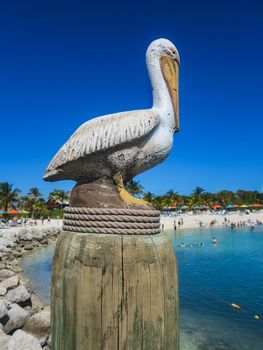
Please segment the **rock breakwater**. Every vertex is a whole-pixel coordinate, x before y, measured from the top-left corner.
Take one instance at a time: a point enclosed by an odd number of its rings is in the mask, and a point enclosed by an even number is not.
[[[50,241],[55,241],[58,235],[61,231],[61,227],[51,227],[37,228],[16,228],[1,230],[0,233],[0,350],[50,350],[50,311],[49,306],[44,306],[31,288],[21,274],[22,270],[20,266],[21,257],[29,251],[47,245]]]

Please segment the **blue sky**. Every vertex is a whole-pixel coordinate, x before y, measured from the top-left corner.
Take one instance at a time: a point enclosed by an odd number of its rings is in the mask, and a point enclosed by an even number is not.
[[[175,43],[181,55],[180,82],[180,117],[181,131],[174,137],[174,148],[168,159],[161,165],[137,177],[146,190],[161,194],[170,189],[186,194],[198,185],[209,191],[244,189],[261,190],[263,183],[262,139],[263,117],[263,67],[263,24],[262,20],[263,6],[259,1],[157,1],[102,1],[98,2],[78,1],[25,1],[3,3],[1,11],[0,100],[1,134],[0,181],[8,181],[26,192],[31,186],[38,186],[44,195],[55,188],[71,189],[73,182],[46,183],[41,179],[46,167],[59,148],[80,125],[93,117],[116,112],[150,107],[152,102],[151,90],[145,63],[145,51],[152,40],[162,37],[168,38]]]

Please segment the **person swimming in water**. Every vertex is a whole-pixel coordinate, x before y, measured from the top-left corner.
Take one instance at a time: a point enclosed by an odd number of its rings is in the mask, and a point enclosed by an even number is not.
[[[217,244],[218,242],[216,238],[214,237],[213,236],[212,243],[213,244]]]

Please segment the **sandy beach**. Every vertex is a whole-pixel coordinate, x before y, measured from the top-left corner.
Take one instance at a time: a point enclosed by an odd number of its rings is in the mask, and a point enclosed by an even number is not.
[[[212,214],[203,213],[205,214],[179,214],[175,216],[167,216],[161,215],[161,227],[163,224],[163,229],[174,229],[174,222],[176,222],[177,229],[197,228],[202,227],[211,227],[211,222],[214,222],[213,227],[217,227],[224,226],[227,224],[235,223],[236,224],[240,222],[244,223],[244,221],[246,225],[251,225],[255,224],[259,221],[263,222],[263,211],[254,212],[247,214],[244,211],[240,212],[236,212],[224,214],[210,213]],[[178,225],[178,221],[180,221],[183,220],[183,225]]]
[[[52,227],[56,227],[61,228],[62,226],[62,219],[50,219],[50,221],[49,222],[46,218],[42,224],[42,221],[38,219],[39,220],[35,220],[36,224],[35,224],[33,220],[29,220],[29,222],[25,225],[26,224],[22,224],[15,226],[9,226],[9,225],[5,228],[0,227],[0,233],[11,232],[15,232],[20,229],[24,228],[29,229],[47,229]]]

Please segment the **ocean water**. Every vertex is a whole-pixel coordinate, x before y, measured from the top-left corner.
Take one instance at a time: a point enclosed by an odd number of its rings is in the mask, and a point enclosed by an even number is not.
[[[180,321],[180,334],[181,350],[263,350],[263,226],[257,226],[254,232],[246,228],[241,228],[232,230],[228,228],[200,229],[192,229],[172,231],[167,231],[176,253],[179,271]],[[50,280],[54,243],[46,248],[31,252],[21,260],[25,276],[31,280],[33,286],[44,302],[48,304],[50,296]],[[240,306],[240,311],[236,311],[231,306],[232,302]],[[218,240],[217,246],[211,243],[213,236]],[[255,320],[255,315],[259,315],[259,320]],[[184,241],[184,247],[178,246]],[[205,244],[202,248],[199,243]]]

